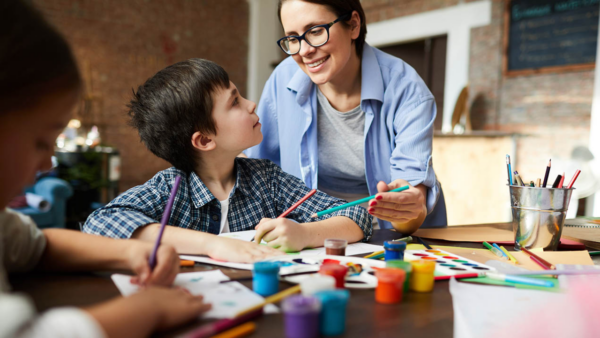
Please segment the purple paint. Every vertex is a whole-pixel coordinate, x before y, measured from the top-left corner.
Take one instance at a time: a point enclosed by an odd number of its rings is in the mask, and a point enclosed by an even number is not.
[[[321,308],[321,303],[317,298],[309,296],[296,295],[285,298],[281,306],[285,316],[285,333],[287,338],[319,338],[319,316]]]

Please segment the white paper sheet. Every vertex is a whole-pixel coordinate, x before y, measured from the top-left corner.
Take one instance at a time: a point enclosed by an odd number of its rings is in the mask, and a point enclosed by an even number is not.
[[[261,303],[265,299],[238,282],[234,282],[219,284],[220,281],[228,280],[230,279],[219,270],[211,270],[213,271],[201,272],[181,273],[177,275],[174,285],[186,288],[192,295],[202,295],[205,302],[212,304],[212,308],[201,317],[205,318],[231,318],[241,311]],[[139,287],[130,283],[131,276],[118,274],[110,276],[124,297],[139,291]],[[265,307],[265,313],[270,313],[277,312],[276,306]]]

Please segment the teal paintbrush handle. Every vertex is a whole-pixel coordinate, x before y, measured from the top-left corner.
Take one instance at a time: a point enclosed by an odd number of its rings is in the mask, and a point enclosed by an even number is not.
[[[336,207],[322,211],[316,213],[317,217],[321,217],[328,214],[347,208],[353,206],[361,204],[367,202],[372,199],[376,197],[373,195],[365,198]],[[389,192],[400,192],[409,189],[408,185],[402,187],[388,191]]]

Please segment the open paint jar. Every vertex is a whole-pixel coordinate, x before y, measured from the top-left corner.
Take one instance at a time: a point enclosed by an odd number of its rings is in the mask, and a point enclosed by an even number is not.
[[[336,288],[343,289],[345,285],[345,278],[348,270],[347,266],[336,264],[322,264],[318,272],[322,275],[326,275],[335,278],[336,282]]]
[[[403,260],[404,258],[404,252],[406,248],[407,244],[405,242],[397,241],[385,241],[384,243],[385,257],[385,261],[392,260]]]
[[[326,254],[328,255],[332,255],[345,256],[346,246],[347,248],[348,243],[346,240],[336,239],[326,239],[324,242],[324,246],[326,250]]]
[[[282,309],[284,314],[285,328],[285,333],[287,338],[319,338],[319,319],[321,308],[321,303],[318,298],[299,295],[293,295],[283,300],[282,305]]]
[[[375,293],[375,299],[378,303],[391,304],[399,303],[402,299],[403,289],[403,285],[406,278],[406,273],[404,270],[395,268],[382,268],[375,271],[375,276],[378,280],[378,284]]]

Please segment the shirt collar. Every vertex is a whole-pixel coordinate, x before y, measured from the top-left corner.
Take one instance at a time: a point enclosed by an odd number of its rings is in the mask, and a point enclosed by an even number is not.
[[[200,208],[216,199],[210,191],[195,172],[192,172],[189,176],[189,181],[191,192],[192,202],[196,208]],[[249,179],[243,171],[243,166],[238,165],[237,158],[235,163],[236,181],[232,190],[230,197],[234,195],[238,191],[248,196],[251,192]]]
[[[366,43],[364,45],[361,68],[361,101],[373,99],[383,102],[384,92],[384,86],[380,66],[375,54],[374,48]],[[302,104],[309,96],[313,83],[309,76],[299,68],[289,82],[287,88],[296,92],[299,99],[298,103]]]

